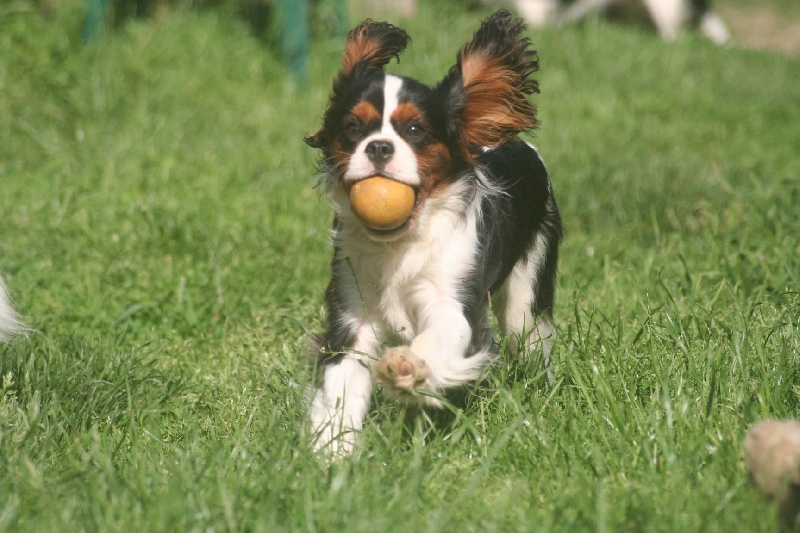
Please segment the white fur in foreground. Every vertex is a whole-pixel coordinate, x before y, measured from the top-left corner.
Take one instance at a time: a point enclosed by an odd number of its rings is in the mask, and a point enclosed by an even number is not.
[[[0,276],[0,342],[9,340],[12,336],[21,332],[25,329],[12,305],[11,300],[4,281]]]

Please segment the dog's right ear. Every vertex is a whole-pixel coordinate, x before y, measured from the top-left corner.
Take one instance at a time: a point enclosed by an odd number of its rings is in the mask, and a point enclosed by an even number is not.
[[[399,61],[399,57],[410,41],[408,34],[400,28],[385,22],[377,22],[367,19],[349,32],[341,62],[342,66],[339,76],[347,76],[360,62],[371,68],[381,68],[395,58]]]
[[[323,121],[323,127],[314,134],[305,137],[305,143],[314,148],[325,148],[334,136],[334,132],[339,125],[336,121],[337,112],[344,93],[353,76],[358,76],[358,72],[365,72],[371,69],[381,69],[395,57],[398,61],[400,55],[411,40],[404,30],[386,22],[377,22],[367,19],[349,32],[341,62],[341,69],[334,80],[331,97]]]

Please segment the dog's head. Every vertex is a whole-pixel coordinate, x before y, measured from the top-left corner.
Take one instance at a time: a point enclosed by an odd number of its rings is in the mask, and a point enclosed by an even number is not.
[[[525,96],[538,91],[537,82],[529,76],[539,67],[535,51],[531,50],[529,39],[523,37],[524,25],[502,9],[484,21],[471,40],[460,49],[456,63],[439,83],[431,88],[411,78],[385,74],[383,67],[403,52],[410,39],[405,31],[388,23],[365,21],[350,31],[321,129],[305,139],[310,146],[321,149],[323,178],[332,195],[338,218],[348,220],[348,195],[353,184],[372,176],[382,176],[411,186],[416,194],[416,204],[407,222],[389,232],[365,228],[372,238],[396,237],[413,225],[429,199],[439,196],[470,167],[481,152],[500,145],[513,136],[536,126],[535,109]]]

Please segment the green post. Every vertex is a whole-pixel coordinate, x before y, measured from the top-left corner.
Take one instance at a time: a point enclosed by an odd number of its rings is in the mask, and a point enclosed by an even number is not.
[[[309,33],[308,26],[308,0],[277,0],[275,5],[277,17],[280,45],[287,65],[297,80],[302,81],[306,79],[308,68]]]
[[[347,19],[347,0],[332,0],[333,2],[334,13],[336,18],[336,33],[341,36],[346,36],[349,30]]]
[[[110,0],[86,0],[87,6],[87,12],[84,20],[83,37],[83,41],[86,43],[97,40],[103,33],[106,20],[106,16]]]

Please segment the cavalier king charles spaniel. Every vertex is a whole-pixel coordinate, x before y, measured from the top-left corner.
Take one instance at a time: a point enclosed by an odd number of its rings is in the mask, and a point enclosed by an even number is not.
[[[455,63],[441,81],[430,87],[412,78],[384,73],[384,66],[402,53],[410,39],[405,31],[385,22],[364,21],[349,33],[320,130],[306,138],[307,145],[321,150],[320,179],[334,210],[331,279],[326,291],[327,329],[317,340],[321,380],[312,400],[311,415],[316,447],[339,455],[351,452],[368,410],[375,383],[393,398],[423,406],[440,407],[447,392],[477,379],[497,351],[487,314],[491,307],[503,334],[509,337],[509,349],[538,357],[547,365],[555,331],[552,323],[558,248],[563,229],[547,170],[537,150],[517,135],[537,127],[535,109],[526,96],[540,91],[531,75],[539,66],[522,22],[502,10],[484,20],[475,34],[460,50]]]

